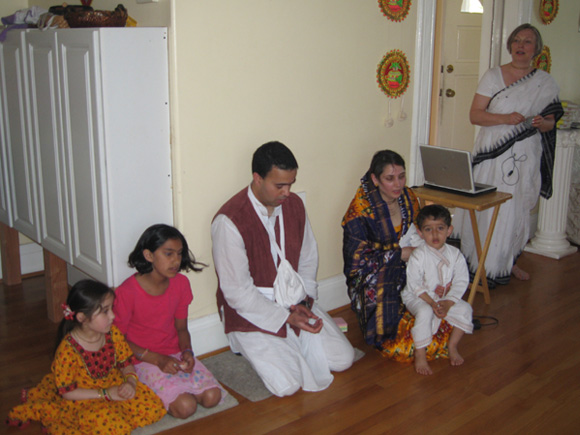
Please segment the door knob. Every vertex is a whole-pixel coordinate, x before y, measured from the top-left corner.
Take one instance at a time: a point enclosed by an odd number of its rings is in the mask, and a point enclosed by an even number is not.
[[[451,65],[448,65],[446,69],[447,73],[450,73],[454,71],[454,69],[453,65],[449,64]]]
[[[452,89],[446,89],[445,93],[446,97],[453,98],[455,95],[455,91]]]

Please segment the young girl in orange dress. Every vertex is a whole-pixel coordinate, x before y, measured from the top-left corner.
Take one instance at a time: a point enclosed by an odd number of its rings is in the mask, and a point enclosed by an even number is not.
[[[166,412],[159,398],[144,384],[140,383],[133,364],[134,357],[124,337],[113,324],[114,316],[112,309],[115,293],[104,284],[90,280],[83,280],[73,286],[63,307],[65,316],[59,327],[59,344],[52,364],[51,373],[45,376],[39,385],[23,393],[23,403],[10,410],[7,423],[22,427],[32,420],[39,420],[48,434],[130,434],[133,429],[151,424],[161,419]]]
[[[226,393],[206,367],[195,358],[191,345],[191,337],[187,327],[188,307],[194,298],[188,278],[179,272],[186,270],[200,271],[203,265],[195,260],[183,235],[176,228],[162,224],[156,224],[145,230],[129,257],[129,265],[137,269],[137,273],[130,277],[117,288],[114,308],[116,316],[115,323],[126,337],[128,342],[139,361],[136,365],[137,374],[161,399],[170,415],[184,419],[194,414],[198,405],[208,408],[218,405]]]

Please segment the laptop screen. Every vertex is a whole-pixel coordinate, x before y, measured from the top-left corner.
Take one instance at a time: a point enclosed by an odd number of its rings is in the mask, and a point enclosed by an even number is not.
[[[471,168],[471,157],[469,152],[465,151],[433,146],[428,146],[420,145],[420,151],[425,179],[424,183],[451,189],[470,192],[474,190]]]

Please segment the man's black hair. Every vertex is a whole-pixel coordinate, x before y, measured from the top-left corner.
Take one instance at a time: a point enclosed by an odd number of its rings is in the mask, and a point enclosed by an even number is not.
[[[262,145],[254,152],[252,162],[252,173],[257,173],[260,177],[265,178],[270,171],[274,166],[283,170],[291,170],[298,169],[298,164],[291,150],[279,141],[272,141]]]

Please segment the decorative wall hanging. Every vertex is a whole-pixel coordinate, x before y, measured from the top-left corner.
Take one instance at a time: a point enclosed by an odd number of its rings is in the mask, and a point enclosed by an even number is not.
[[[410,71],[409,64],[405,55],[401,50],[393,49],[384,56],[377,69],[377,82],[381,90],[389,97],[388,110],[388,116],[384,121],[384,125],[389,128],[394,125],[394,120],[391,111],[391,100],[403,95],[408,87],[410,80]],[[403,108],[404,100],[404,95],[401,99],[401,105],[398,117],[398,121],[403,121],[408,117]]]
[[[405,19],[409,11],[411,4],[411,0],[378,0],[379,5],[383,14],[390,20],[397,22],[399,22]]]
[[[546,45],[544,45],[542,50],[538,56],[534,58],[533,62],[535,67],[543,70],[550,73],[551,67],[551,56],[549,47]]]
[[[559,0],[540,0],[540,10],[539,12],[542,23],[547,25],[551,23],[555,18],[558,12],[559,6]]]
[[[386,54],[378,66],[377,73],[377,82],[382,91],[390,98],[396,98],[402,95],[406,90],[409,84],[410,78],[410,69],[406,56],[403,51],[395,49]]]

